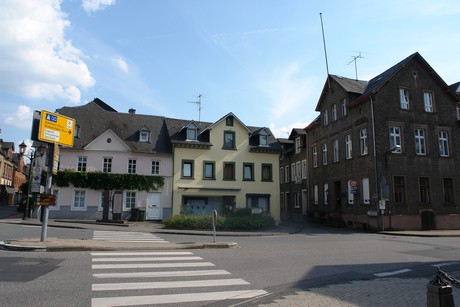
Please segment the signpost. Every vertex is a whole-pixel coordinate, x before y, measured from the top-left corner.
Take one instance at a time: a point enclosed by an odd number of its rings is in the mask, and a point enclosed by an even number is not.
[[[42,109],[41,115],[39,132],[38,137],[40,141],[51,143],[72,147],[73,146],[74,134],[75,120],[71,118],[55,113],[50,112]]]

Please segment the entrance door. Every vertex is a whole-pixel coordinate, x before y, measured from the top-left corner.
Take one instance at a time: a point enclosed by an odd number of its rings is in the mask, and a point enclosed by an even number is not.
[[[160,220],[161,218],[161,193],[153,192],[155,193],[147,193],[146,206],[146,220]]]

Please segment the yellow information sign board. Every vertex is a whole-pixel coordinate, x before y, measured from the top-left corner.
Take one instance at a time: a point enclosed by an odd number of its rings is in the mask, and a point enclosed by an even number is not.
[[[72,147],[73,146],[74,136],[75,120],[71,118],[55,113],[50,112],[45,110],[42,110],[41,114],[39,134],[38,136],[39,140],[46,142]]]

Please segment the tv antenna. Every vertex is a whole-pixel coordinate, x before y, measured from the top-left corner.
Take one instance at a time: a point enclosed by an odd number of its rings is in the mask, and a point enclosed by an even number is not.
[[[360,51],[359,54],[355,56],[352,56],[352,60],[346,65],[352,64],[350,63],[354,62],[355,70],[355,76],[356,80],[358,80],[357,67],[357,59],[359,59],[364,58],[361,53]]]
[[[202,94],[199,94],[197,97],[197,101],[188,101],[188,103],[193,103],[197,105],[198,106],[199,116],[199,122],[201,122],[201,100]]]

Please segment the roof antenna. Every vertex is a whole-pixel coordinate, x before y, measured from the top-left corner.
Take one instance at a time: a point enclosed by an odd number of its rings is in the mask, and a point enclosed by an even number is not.
[[[199,116],[199,122],[201,122],[201,100],[202,94],[200,94],[197,96],[198,100],[196,101],[188,101],[188,103],[194,103],[198,106]]]
[[[356,81],[358,81],[357,66],[357,59],[365,58],[363,56],[362,58],[361,52],[358,53],[360,54],[356,56],[352,56],[353,59],[346,65],[348,65],[352,63],[353,62],[354,62],[355,70],[355,75]]]
[[[327,74],[328,87],[330,88],[329,72],[328,63],[326,47],[326,45],[324,31],[322,16],[322,13],[320,13],[321,26],[322,30],[323,45],[324,49],[325,58]]]

